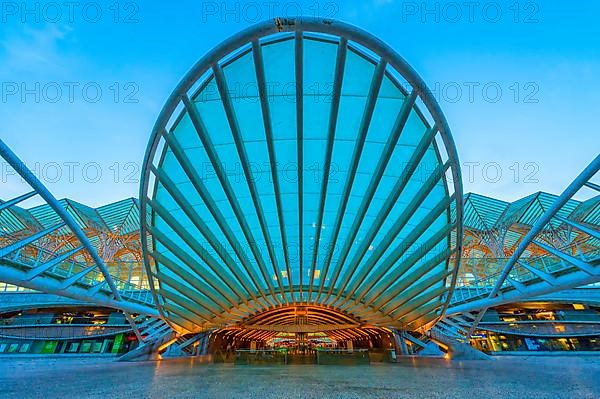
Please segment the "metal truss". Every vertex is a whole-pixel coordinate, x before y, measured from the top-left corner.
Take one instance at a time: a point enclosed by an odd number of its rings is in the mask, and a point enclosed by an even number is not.
[[[51,294],[59,295],[86,302],[122,310],[126,316],[138,338],[142,341],[140,333],[130,314],[158,315],[149,292],[131,284],[125,284],[115,280],[92,244],[75,219],[11,150],[0,139],[0,155],[20,176],[31,187],[31,191],[0,204],[0,216],[14,221],[18,225],[18,219],[14,215],[20,211],[15,206],[38,195],[48,206],[52,213],[47,226],[40,226],[37,231],[18,228],[12,231],[5,230],[0,233],[8,244],[0,248],[0,281]],[[66,245],[46,245],[60,241],[57,237],[69,237]],[[92,259],[92,264],[85,262],[86,258]]]
[[[118,361],[137,361],[155,359],[159,357],[159,353],[175,343],[177,339],[177,333],[162,319],[151,316],[144,315],[140,315],[132,320],[139,344],[137,347],[118,358]]]
[[[534,298],[538,296],[598,282],[600,278],[600,248],[596,245],[591,246],[592,250],[582,251],[582,242],[593,241],[597,243],[600,238],[600,227],[596,224],[583,222],[574,217],[561,216],[561,211],[574,195],[584,188],[600,192],[600,187],[591,181],[600,169],[600,156],[597,156],[540,217],[522,239],[500,272],[455,289],[454,295],[446,317],[438,327],[456,335],[470,337],[483,317],[488,308],[512,302]],[[586,240],[576,239],[553,241],[550,237],[555,237],[561,228],[567,231],[566,237],[582,237]],[[534,257],[522,255],[526,252],[532,253],[531,247],[539,248],[545,254]]]
[[[159,340],[167,334],[172,332],[170,326],[161,319],[152,316],[140,315],[134,319],[134,323],[140,334],[140,345],[146,345],[151,344]]]
[[[180,335],[168,350],[173,351],[176,355],[193,356],[200,356],[207,355],[209,343],[212,332],[211,330],[208,331],[191,334]]]

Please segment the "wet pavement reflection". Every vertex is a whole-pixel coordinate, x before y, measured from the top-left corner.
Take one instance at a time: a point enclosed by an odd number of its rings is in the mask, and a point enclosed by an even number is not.
[[[104,398],[347,398],[556,398],[600,398],[600,356],[592,357],[499,357],[491,361],[451,361],[443,359],[407,358],[396,364],[373,364],[369,366],[317,366],[313,365],[271,366],[251,366],[211,365],[188,359],[135,363],[117,363],[110,359],[36,359],[0,358],[0,398]]]

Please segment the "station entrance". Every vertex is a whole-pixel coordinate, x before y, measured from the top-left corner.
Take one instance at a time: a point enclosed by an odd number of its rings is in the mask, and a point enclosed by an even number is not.
[[[215,362],[242,364],[367,364],[371,362],[390,362],[402,354],[410,354],[410,346],[401,338],[398,331],[367,324],[350,316],[328,308],[309,306],[292,306],[261,313],[250,318],[236,326],[215,330],[207,334],[204,344],[200,343],[194,347],[195,354],[204,354]]]

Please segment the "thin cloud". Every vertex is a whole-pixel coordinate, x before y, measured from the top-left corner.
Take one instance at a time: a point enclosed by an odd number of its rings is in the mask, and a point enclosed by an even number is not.
[[[0,42],[0,48],[2,48],[3,59],[1,62],[8,71],[30,72],[45,71],[65,68],[66,63],[60,51],[61,43],[67,39],[73,28],[51,24],[47,24],[44,28],[38,29],[27,27],[11,34],[5,39]]]

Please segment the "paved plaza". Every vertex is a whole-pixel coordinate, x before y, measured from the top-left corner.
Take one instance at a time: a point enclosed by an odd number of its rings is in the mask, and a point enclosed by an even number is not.
[[[88,359],[24,359],[0,363],[0,380],[3,398],[194,398],[445,398],[582,398],[600,398],[600,357],[501,357],[491,361],[449,361],[442,359],[404,359],[401,363],[364,366],[277,366],[263,367],[202,364],[193,360],[172,360],[138,363],[115,363],[108,360]]]

